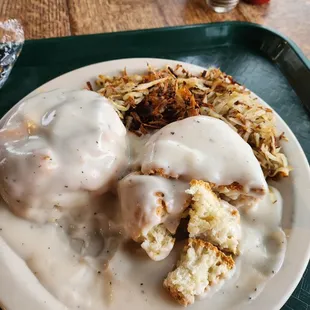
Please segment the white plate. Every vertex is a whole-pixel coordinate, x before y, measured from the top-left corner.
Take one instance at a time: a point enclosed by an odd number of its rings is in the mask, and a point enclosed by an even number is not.
[[[283,142],[283,149],[294,169],[289,178],[282,180],[276,185],[283,197],[284,205],[282,226],[288,237],[287,251],[282,268],[268,283],[261,295],[250,303],[234,308],[240,310],[245,309],[262,310],[260,309],[279,310],[292,293],[300,280],[309,260],[310,252],[310,205],[308,201],[310,194],[310,171],[306,157],[300,145],[292,132],[281,118],[276,114],[278,130],[285,133],[289,140],[288,144]],[[0,300],[4,300],[9,310],[17,310],[21,309],[14,300],[14,295],[7,296],[13,292],[21,295],[20,302],[24,305],[23,309],[39,310],[43,309],[66,309],[59,305],[57,301],[42,288],[34,276],[29,275],[26,267],[0,240],[0,276],[2,280],[4,273],[11,274],[11,280],[6,283],[0,283]],[[86,81],[93,82],[98,74],[114,75],[119,73],[125,66],[130,74],[145,71],[147,63],[159,68],[167,64],[175,65],[179,63],[192,72],[201,72],[203,68],[193,65],[162,59],[137,58],[135,59],[126,59],[103,62],[78,69],[63,75],[43,85],[27,96],[58,88],[74,88],[79,89],[85,86]],[[50,305],[41,308],[27,307],[31,304],[41,304],[43,299]],[[190,309],[204,310],[204,302],[199,302]],[[13,273],[19,263],[24,271],[18,274]],[[136,309],[135,305],[128,303],[128,310]],[[148,309],[146,303],[144,309]]]

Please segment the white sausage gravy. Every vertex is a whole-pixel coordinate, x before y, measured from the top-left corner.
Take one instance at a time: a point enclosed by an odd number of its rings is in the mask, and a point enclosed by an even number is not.
[[[258,162],[249,146],[227,125],[220,120],[199,116],[172,123],[150,136],[138,138],[128,133],[107,99],[89,91],[56,90],[27,99],[2,120],[0,135],[0,177],[2,201],[0,207],[0,301],[7,310],[61,310],[70,309],[92,310],[107,309],[116,310],[128,308],[137,310],[150,309],[179,309],[162,288],[162,282],[177,260],[183,241],[178,241],[169,256],[164,260],[156,262],[149,259],[142,249],[128,237],[138,229],[147,229],[159,223],[154,207],[157,192],[164,193],[172,217],[165,218],[165,225],[171,232],[175,231],[188,196],[183,192],[189,187],[188,182],[193,178],[212,182],[218,185],[228,185],[236,181],[243,186],[242,194],[254,196],[260,200],[255,208],[241,207],[242,253],[236,260],[236,269],[233,276],[225,282],[220,289],[207,294],[206,298],[193,304],[190,309],[212,308],[217,310],[234,309],[252,301],[262,290],[267,281],[280,269],[285,254],[286,238],[281,228],[282,201],[280,193],[274,188],[271,196]],[[143,173],[159,169],[179,180],[174,180],[158,176],[148,176],[132,173],[133,167],[141,167]],[[134,213],[138,210],[145,221],[135,222]],[[121,210],[117,187],[121,193],[122,206],[128,205],[127,210]]]

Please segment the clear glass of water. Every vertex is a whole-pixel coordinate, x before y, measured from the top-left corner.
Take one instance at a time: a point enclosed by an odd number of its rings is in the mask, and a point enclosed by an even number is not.
[[[0,21],[0,88],[2,87],[8,78],[11,71],[22,49],[24,41],[24,33],[23,29],[21,25],[17,20],[13,19],[8,20]]]
[[[209,7],[211,7],[215,12],[220,13],[225,13],[230,11],[236,7],[239,2],[239,0],[206,0],[207,3]]]

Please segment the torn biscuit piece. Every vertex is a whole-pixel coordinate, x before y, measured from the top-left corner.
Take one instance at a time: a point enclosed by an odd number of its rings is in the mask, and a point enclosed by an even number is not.
[[[208,241],[217,246],[223,251],[231,253],[235,255],[239,255],[239,244],[241,237],[240,215],[237,209],[225,201],[218,198],[211,188],[210,184],[204,181],[192,180],[190,184],[190,189],[186,191],[188,194],[192,195],[192,207],[189,212],[190,218],[188,225],[189,237],[196,237]]]
[[[190,204],[190,196],[184,192],[188,187],[188,183],[178,180],[172,180],[157,176],[142,175],[138,173],[131,173],[120,181],[118,190],[125,229],[129,236],[135,241],[141,243],[142,249],[143,247],[151,259],[158,260],[164,259],[170,252],[174,244],[174,240],[173,236],[176,232],[178,226],[185,210]]]
[[[165,227],[163,223],[152,228],[147,234],[144,238],[144,240],[140,246],[145,250],[149,257],[155,261],[159,261],[165,259],[169,254],[174,246],[175,240],[172,235]]]
[[[195,302],[195,296],[200,296],[207,292],[211,286],[220,285],[222,281],[231,275],[234,268],[234,262],[231,256],[227,256],[216,247],[209,243],[199,239],[194,239],[190,238],[183,250],[180,258],[175,269],[169,273],[163,284],[173,298],[180,304],[186,306]]]
[[[228,202],[232,205],[238,208],[243,207],[247,208],[251,208],[255,206],[264,196],[266,192],[259,189],[255,189],[251,190],[251,192],[247,194],[242,194],[243,190],[243,187],[239,184],[235,182],[229,185],[225,185],[215,186],[213,190],[220,198]]]

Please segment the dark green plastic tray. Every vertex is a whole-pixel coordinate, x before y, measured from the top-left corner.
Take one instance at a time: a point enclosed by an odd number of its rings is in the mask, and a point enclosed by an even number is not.
[[[104,34],[26,41],[22,52],[7,82],[0,91],[0,116],[31,91],[51,79],[71,70],[94,63],[113,59],[135,57],[152,57],[173,59],[191,63],[206,67],[213,65],[218,66],[224,71],[231,75],[239,82],[244,84],[271,105],[289,125],[301,144],[309,161],[310,157],[310,120],[308,112],[310,111],[310,62],[292,41],[273,31],[255,24],[239,22],[227,22],[189,26]],[[305,310],[310,309],[310,271],[309,265],[301,282],[283,309],[288,310]]]

